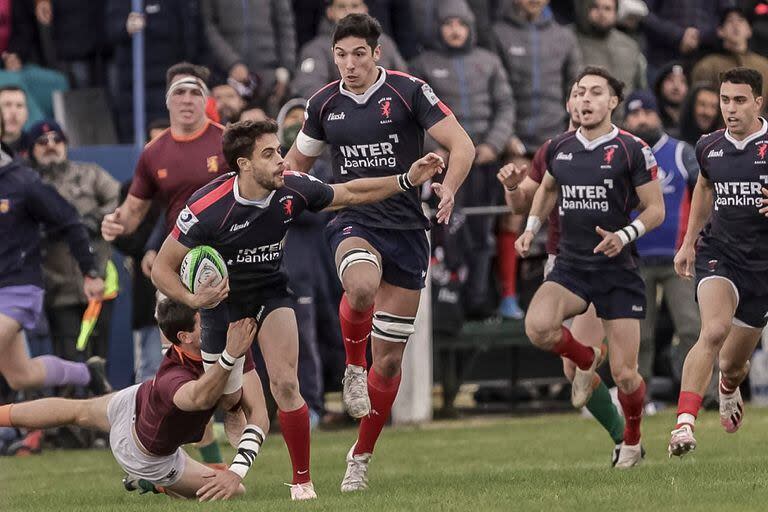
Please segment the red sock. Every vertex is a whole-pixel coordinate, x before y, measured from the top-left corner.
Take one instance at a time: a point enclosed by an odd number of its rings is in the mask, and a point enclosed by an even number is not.
[[[582,370],[588,370],[594,361],[594,352],[591,347],[584,345],[577,341],[566,327],[561,327],[562,336],[560,341],[553,347],[552,352],[571,360]]]
[[[620,389],[618,392],[618,398],[625,418],[624,443],[627,445],[635,445],[639,443],[641,435],[640,427],[642,416],[646,390],[645,382],[641,378],[641,382],[637,389],[631,393],[625,395]]]
[[[398,392],[401,378],[400,374],[392,378],[387,378],[379,375],[373,368],[368,375],[368,389],[371,406],[371,414],[361,420],[358,439],[353,454],[372,453],[376,442],[390,414],[392,406]]]
[[[677,415],[679,416],[684,414],[691,415],[695,420],[701,405],[703,398],[702,396],[696,393],[687,391],[681,391],[679,397]],[[686,422],[680,422],[679,419],[675,428],[679,428],[684,424],[688,424],[692,427],[694,426],[690,423]]]
[[[346,356],[346,365],[356,365],[367,369],[366,351],[368,338],[372,328],[372,320],[374,307],[372,305],[367,311],[358,311],[352,308],[348,301],[346,293],[342,297],[339,308],[339,315]]]
[[[517,233],[510,231],[500,231],[497,236],[498,248],[499,275],[502,287],[502,297],[515,296],[516,292],[518,257],[515,247],[515,243],[517,238]]]
[[[293,484],[304,483],[311,481],[309,469],[310,467],[310,429],[308,408],[306,403],[298,409],[287,412],[280,410],[278,414],[283,437],[288,449],[293,469]]]

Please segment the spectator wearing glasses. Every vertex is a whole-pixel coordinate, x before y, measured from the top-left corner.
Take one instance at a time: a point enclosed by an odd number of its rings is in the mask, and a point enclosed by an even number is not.
[[[100,278],[106,279],[108,262],[111,254],[110,245],[99,235],[102,217],[118,205],[120,185],[108,172],[96,164],[69,160],[67,138],[61,127],[54,120],[44,120],[33,125],[28,132],[33,145],[30,151],[30,162],[39,173],[43,182],[52,185],[77,211],[88,232],[95,259],[95,268]],[[46,293],[45,304],[51,330],[55,353],[63,358],[74,361],[83,359],[86,354],[106,357],[108,350],[109,320],[111,315],[111,302],[105,299],[101,305],[101,312],[86,353],[77,351],[75,345],[80,333],[84,314],[90,303],[83,291],[83,278],[77,270],[77,263],[66,242],[55,233],[49,231],[43,244],[43,273]]]

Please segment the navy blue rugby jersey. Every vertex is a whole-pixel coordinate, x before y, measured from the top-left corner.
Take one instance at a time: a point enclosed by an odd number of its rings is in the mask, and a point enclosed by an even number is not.
[[[453,113],[438,98],[426,82],[404,73],[379,68],[379,79],[363,94],[355,94],[344,88],[341,80],[334,81],[318,91],[308,102],[303,127],[297,139],[297,149],[306,156],[318,156],[328,144],[331,148],[332,166],[336,182],[346,182],[357,178],[391,176],[408,171],[412,163],[423,156],[424,131]],[[429,221],[422,212],[419,189],[414,189],[402,194],[398,194],[378,203],[347,208],[338,214],[342,222],[355,222],[366,226],[389,229],[424,229],[429,227]]]
[[[334,191],[330,186],[312,176],[287,170],[284,174],[284,186],[272,192],[265,199],[258,201],[247,200],[239,194],[237,173],[229,173],[214,180],[193,194],[178,217],[171,236],[187,247],[192,248],[199,245],[209,245],[216,249],[225,260],[229,274],[230,290],[228,300],[238,302],[250,301],[255,297],[266,298],[286,294],[288,279],[281,265],[287,231],[296,217],[306,210],[316,212],[325,208],[333,201]]]
[[[547,171],[558,181],[558,211],[561,231],[558,258],[585,269],[597,269],[610,265],[619,265],[625,268],[637,267],[634,244],[628,244],[614,259],[602,254],[594,254],[593,249],[603,240],[596,232],[596,225],[608,231],[617,231],[631,222],[630,212],[639,204],[635,188],[656,179],[657,165],[651,148],[639,138],[614,126],[611,132],[592,141],[588,141],[579,131],[564,133],[553,139],[549,145],[546,156]]]
[[[768,218],[758,213],[765,200],[762,191],[763,186],[768,188],[768,123],[763,118],[761,130],[741,141],[737,141],[727,131],[722,129],[704,136],[696,144],[696,154],[702,176],[712,184],[714,196],[713,212],[710,221],[703,231],[699,243],[717,248],[741,268],[760,273],[768,272]]]

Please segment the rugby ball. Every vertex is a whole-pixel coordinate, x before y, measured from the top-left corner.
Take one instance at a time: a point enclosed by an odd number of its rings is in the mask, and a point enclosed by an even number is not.
[[[228,274],[225,262],[221,255],[211,246],[198,246],[190,250],[183,259],[180,269],[180,276],[183,284],[194,294],[198,286],[208,281],[213,274],[214,277],[212,283],[214,285],[219,284]]]

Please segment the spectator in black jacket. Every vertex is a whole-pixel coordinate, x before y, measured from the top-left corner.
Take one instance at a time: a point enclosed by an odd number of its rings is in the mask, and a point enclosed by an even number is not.
[[[34,12],[34,2],[27,0],[12,0],[8,2],[2,2],[0,6],[0,55],[2,59],[3,69],[10,71],[19,71],[24,64],[32,62],[39,63],[41,59],[40,39]]]
[[[131,2],[124,0],[108,0],[106,7],[106,28],[108,40],[114,45],[114,64],[117,74],[117,85],[112,94],[117,116],[119,137],[124,141],[130,140],[133,121],[132,92],[133,76],[131,35],[143,30],[145,38],[145,75],[147,120],[168,117],[165,102],[165,72],[174,63],[185,61],[203,64],[206,57],[204,32],[198,0],[147,0],[141,13],[130,12]]]
[[[38,23],[50,32],[52,62],[49,63],[68,75],[73,87],[86,87],[101,86],[106,83],[105,61],[106,57],[105,10],[106,5],[104,1],[95,2],[91,0],[69,0],[63,1],[37,0],[35,11]]]

